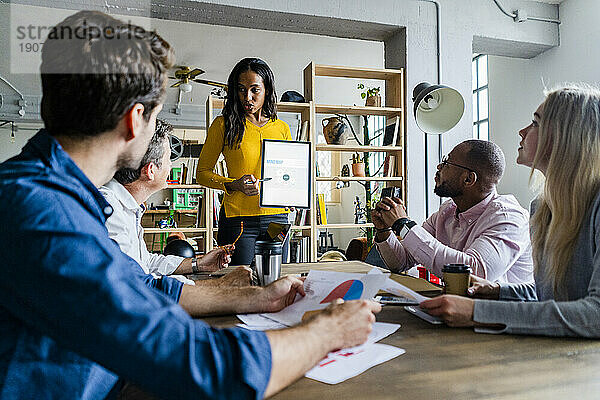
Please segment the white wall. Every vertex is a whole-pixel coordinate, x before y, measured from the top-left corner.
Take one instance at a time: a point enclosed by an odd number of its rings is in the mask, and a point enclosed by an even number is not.
[[[504,178],[500,185],[499,190],[506,193],[514,193],[522,205],[526,206],[534,196],[528,187],[529,169],[522,166],[517,166],[515,162],[519,139],[517,135],[520,128],[529,124],[536,108],[543,100],[543,86],[550,88],[560,83],[581,81],[589,83],[600,83],[600,43],[598,39],[600,35],[600,3],[595,0],[567,0],[560,5],[560,35],[561,41],[560,46],[552,49],[530,60],[522,60],[503,57],[489,57],[490,119],[490,138],[501,146],[506,154],[507,168]]]
[[[276,80],[276,90],[279,96],[288,89],[303,92],[302,70],[311,61],[322,64],[344,65],[378,68],[384,67],[383,42],[379,42],[260,30],[161,20],[153,20],[152,25],[176,50],[177,63],[200,67],[207,72],[203,75],[208,79],[225,82],[230,71],[240,59],[254,55],[265,60],[273,70]],[[325,104],[363,104],[360,93],[356,88],[358,80],[318,78],[316,86],[316,100]],[[343,200],[341,204],[328,206],[331,217],[330,222],[353,222],[353,199],[356,194],[362,194],[364,205],[364,189],[354,182],[351,187],[343,190]],[[17,133],[15,143],[10,143],[9,130],[0,129],[0,162],[18,153],[26,142],[36,131],[22,130]],[[209,86],[195,85],[193,91],[183,96],[184,112],[204,113],[203,105],[210,91]],[[13,75],[16,86],[24,84],[29,95],[41,95],[38,75]],[[358,236],[358,232],[351,230],[334,230],[335,244],[344,249],[351,238]],[[173,105],[176,101],[178,90],[169,88],[166,102]],[[286,114],[279,116],[290,124],[294,134],[295,115]],[[171,195],[165,192],[152,196],[151,201],[156,203]],[[167,119],[174,117],[168,106],[160,115]],[[317,121],[317,131],[322,132],[321,124]],[[0,94],[5,89],[0,82]],[[368,84],[374,82],[364,80]]]
[[[273,14],[284,13],[294,18],[276,21],[274,29],[285,30],[286,24],[296,24],[295,30],[302,31],[302,21],[313,17],[326,18],[337,33],[343,35],[345,26],[351,26],[356,21],[366,21],[371,24],[392,27],[405,28],[406,43],[396,42],[387,51],[389,67],[406,66],[407,110],[412,108],[410,90],[421,81],[436,82],[436,27],[435,8],[432,3],[414,0],[383,0],[361,1],[334,0],[325,2],[321,0],[285,1],[277,0],[200,0],[193,11],[198,15],[218,15],[224,17],[215,22],[227,24],[227,13],[211,13],[202,11],[207,4],[229,7],[243,19],[245,13],[236,6]],[[499,53],[528,54],[557,44],[558,32],[554,24],[536,22],[516,23],[502,14],[492,2],[487,0],[440,0],[442,16],[442,82],[458,89],[466,98],[470,98],[470,61],[474,36],[479,52],[501,43]],[[160,29],[172,23],[158,20],[156,25],[176,46],[181,61],[210,66],[211,60],[219,59],[221,70],[228,70],[238,58],[247,54],[230,54],[227,45],[240,43],[252,48],[254,54],[265,57],[274,68],[279,80],[278,87],[280,91],[291,87],[283,87],[286,72],[278,66],[286,66],[286,58],[303,56],[287,40],[297,36],[281,36],[281,42],[271,41],[267,47],[253,39],[262,37],[260,31],[255,35],[245,36],[247,31],[240,35],[225,33],[213,34],[191,24],[174,23],[165,33]],[[423,180],[430,180],[436,164],[437,146],[435,139],[430,141],[430,154],[429,177],[425,176],[423,166],[423,136],[407,112],[409,210],[412,217],[419,221],[425,219]],[[296,62],[296,70],[290,69],[292,77],[300,82],[300,71],[311,57],[317,62],[368,66],[379,62],[379,58],[373,58],[361,48],[331,39],[307,35],[301,49],[310,53],[300,62]],[[471,103],[467,102],[464,118],[444,140],[444,152],[471,135]],[[510,9],[523,8],[533,15],[556,18],[556,6],[531,1],[517,0],[504,0],[503,4]],[[8,57],[0,57],[0,73],[7,75],[19,88],[34,90],[39,87],[38,77],[19,74],[8,74]],[[184,99],[190,112],[202,113],[203,96],[195,90],[193,101],[189,97]],[[10,37],[6,4],[0,4],[0,37]],[[261,14],[254,12],[252,28],[273,25],[272,20],[261,21]],[[208,68],[206,78],[225,79],[225,73]],[[8,41],[4,40],[0,42],[0,55],[7,55]],[[172,19],[182,18],[174,6]],[[437,202],[436,196],[431,196],[432,212]],[[85,0],[68,2],[75,8]],[[273,51],[278,51],[281,59],[270,57]],[[360,32],[355,29],[352,34],[361,37]],[[0,85],[0,93],[9,93]],[[315,58],[314,50],[323,57]],[[5,108],[0,108],[0,116],[4,113]]]

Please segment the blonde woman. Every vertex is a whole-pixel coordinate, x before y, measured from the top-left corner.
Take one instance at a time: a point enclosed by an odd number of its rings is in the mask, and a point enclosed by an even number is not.
[[[517,162],[539,171],[546,177],[543,192],[532,204],[531,231],[536,284],[496,284],[477,278],[469,291],[470,296],[487,298],[479,299],[447,295],[425,301],[420,306],[430,314],[442,317],[451,326],[483,326],[507,333],[600,338],[600,89],[574,84],[547,93],[546,99],[536,110],[531,124],[519,132],[522,139],[519,147]]]

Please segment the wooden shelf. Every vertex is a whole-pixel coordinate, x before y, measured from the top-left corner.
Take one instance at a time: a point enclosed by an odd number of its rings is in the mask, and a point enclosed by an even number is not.
[[[371,79],[387,80],[400,77],[401,78],[403,74],[403,70],[380,69],[336,66],[316,64],[315,66],[315,76],[337,77],[348,78]]]
[[[277,102],[277,111],[280,112],[301,113],[305,111],[308,111],[310,107],[309,103],[284,102]],[[224,108],[224,100],[222,99],[213,98],[212,103],[214,108]]]
[[[353,177],[355,176],[350,177],[334,176],[332,177],[316,177],[316,181],[356,181],[360,182],[365,181],[384,181],[382,182],[402,181],[404,177]]]
[[[336,224],[316,225],[317,229],[338,229],[357,228],[366,228],[373,227],[375,226],[371,223],[368,223],[364,224]]]
[[[333,105],[327,105],[317,104],[315,107],[317,114],[337,114],[360,115],[378,115],[390,117],[400,116],[403,112],[402,108],[392,107],[381,107],[359,106]]]
[[[293,230],[301,230],[310,229],[311,227],[310,225],[300,226],[294,225],[290,228]]]
[[[195,214],[197,213],[197,209],[184,209],[170,210],[164,209],[166,210],[146,210],[143,215],[148,214],[168,214],[172,211],[179,214],[184,213]]]
[[[173,184],[171,185],[167,185],[167,188],[165,189],[203,189],[207,187],[197,184]]]
[[[167,228],[163,229],[159,228],[144,228],[144,234],[168,233],[177,232],[189,233],[198,232],[203,232],[207,231],[207,228]]]
[[[320,144],[316,144],[316,151],[330,151],[353,152],[397,152],[402,151],[402,146],[372,146],[350,145],[336,145]]]
[[[277,103],[277,110],[278,112],[301,113],[310,109],[310,107],[309,103],[282,102],[278,102],[280,103]]]

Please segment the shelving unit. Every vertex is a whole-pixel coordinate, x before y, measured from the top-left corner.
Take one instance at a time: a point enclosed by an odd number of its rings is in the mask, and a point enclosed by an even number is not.
[[[401,182],[403,179],[403,177],[351,177],[335,176],[333,177],[316,177],[316,181],[346,181],[350,182],[354,181],[361,182],[380,181],[387,182]]]
[[[204,237],[204,247],[197,249],[206,253],[209,249],[207,244],[208,240],[207,228],[205,226],[201,227],[188,227],[166,228],[159,228],[152,226],[148,227],[144,227],[144,235],[157,235],[167,234],[175,232],[181,232],[185,234],[190,238],[190,235],[195,234],[201,234],[200,236]],[[174,185],[168,185],[165,189],[171,192],[173,191],[170,189],[203,189],[204,193],[202,196],[202,209],[204,213],[204,220],[208,222],[212,208],[212,204],[208,207],[207,201],[208,191],[204,186],[195,184],[176,184]],[[163,215],[167,216],[172,213],[176,216],[175,218],[179,220],[180,216],[187,215],[193,215],[195,220],[198,211],[195,207],[194,209],[178,209],[172,210],[168,209],[164,210],[147,210],[144,215],[152,216],[152,222],[154,222],[154,216],[158,216]],[[155,242],[154,237],[151,243]]]
[[[313,104],[314,113],[311,117],[310,132],[310,140],[312,144],[312,159],[316,160],[318,151],[343,152],[383,152],[396,155],[398,162],[394,167],[393,176],[387,177],[345,177],[339,176],[317,177],[315,167],[312,171],[312,185],[314,194],[315,182],[322,181],[367,182],[379,181],[402,187],[403,199],[406,199],[406,191],[405,148],[406,142],[405,133],[404,70],[362,68],[324,65],[309,63],[303,72],[304,82],[304,98]],[[318,133],[315,128],[316,114],[376,115],[391,118],[399,117],[398,146],[382,146],[340,145],[318,144]],[[348,105],[327,105],[315,103],[315,95],[316,77],[354,78],[361,79],[373,79],[385,81],[385,106],[379,107]],[[351,229],[373,227],[373,224],[337,224],[317,225],[317,219],[316,212],[311,212],[310,219],[311,253],[311,262],[317,261],[317,253],[318,229]],[[316,194],[311,201],[311,210],[316,210]]]
[[[373,227],[373,224],[359,224],[345,223],[321,225],[317,223],[316,183],[321,181],[366,182],[385,182],[402,188],[403,198],[406,198],[405,139],[405,117],[404,70],[399,70],[345,67],[313,64],[311,63],[303,70],[305,103],[281,102],[277,104],[278,113],[300,113],[301,121],[309,121],[309,140],[311,144],[311,155],[313,160],[317,161],[317,152],[325,151],[334,152],[382,152],[396,155],[397,162],[394,166],[395,170],[390,177],[368,177],[316,176],[316,162],[311,165],[311,196],[310,206],[311,210],[309,224],[291,227],[295,231],[302,231],[310,236],[310,261],[316,261],[319,236],[319,229],[352,229]],[[317,114],[343,114],[359,116],[366,115],[376,115],[391,118],[399,117],[398,146],[374,146],[317,144],[318,134],[315,123]],[[350,105],[334,105],[316,104],[314,98],[316,78],[321,77],[372,79],[385,81],[385,107],[373,107]],[[213,189],[206,188],[203,203],[206,225],[200,228],[184,228],[168,229],[148,228],[145,233],[163,233],[172,231],[197,232],[204,234],[205,251],[212,250],[214,234],[219,230],[214,227],[213,214],[213,198],[218,192]],[[206,102],[206,124],[208,129],[214,118],[216,110],[224,108],[224,100],[209,96]],[[202,185],[170,185],[169,188],[202,188]]]

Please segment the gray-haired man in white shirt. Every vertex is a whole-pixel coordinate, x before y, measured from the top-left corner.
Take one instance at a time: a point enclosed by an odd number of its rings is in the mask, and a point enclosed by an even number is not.
[[[181,275],[202,272],[212,272],[226,267],[230,260],[230,256],[224,248],[216,248],[205,255],[192,258],[185,258],[171,255],[153,254],[148,251],[143,237],[144,232],[140,222],[145,209],[142,205],[153,193],[166,188],[166,181],[171,168],[169,137],[173,129],[171,125],[161,120],[157,120],[156,129],[138,170],[126,168],[118,170],[112,180],[99,189],[114,210],[113,214],[107,219],[106,224],[110,237],[118,243],[122,251],[138,262],[145,273],[156,276],[169,275],[187,284],[195,283]],[[232,285],[242,286],[250,284],[251,272],[247,267],[240,267],[219,280],[199,281],[203,284]]]

